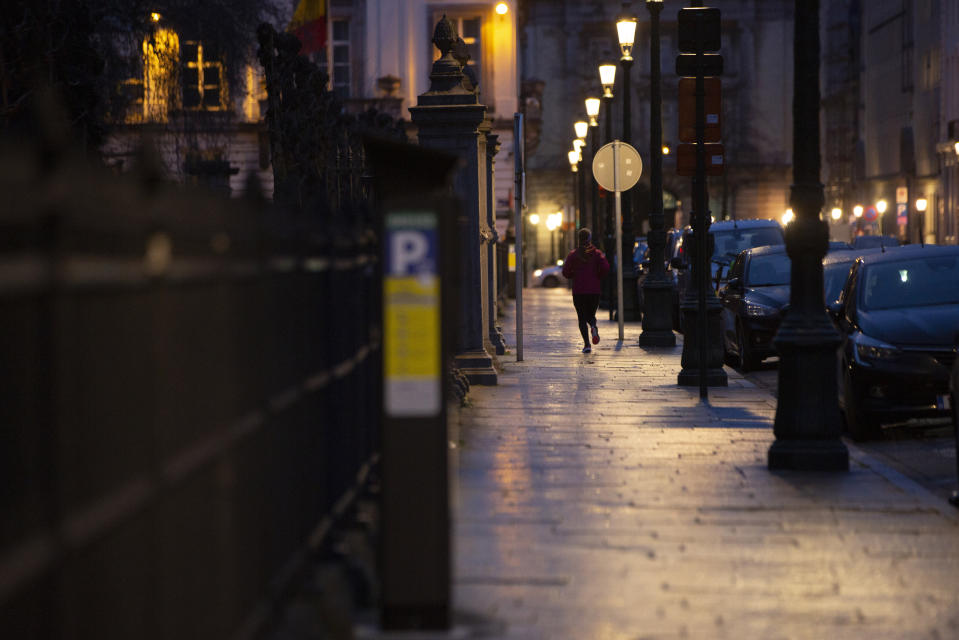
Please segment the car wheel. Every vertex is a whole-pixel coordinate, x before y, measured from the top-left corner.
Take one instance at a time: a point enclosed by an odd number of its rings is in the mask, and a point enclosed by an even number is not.
[[[548,288],[555,288],[559,286],[559,279],[555,276],[547,276],[543,281],[543,287]]]
[[[856,392],[850,373],[846,370],[844,374],[843,395],[845,420],[848,433],[855,441],[864,441],[876,439],[881,433],[879,422],[862,410],[861,401]]]
[[[736,329],[736,340],[738,355],[737,364],[740,371],[744,373],[758,368],[761,360],[753,354],[746,338],[745,333],[740,323],[737,322]]]

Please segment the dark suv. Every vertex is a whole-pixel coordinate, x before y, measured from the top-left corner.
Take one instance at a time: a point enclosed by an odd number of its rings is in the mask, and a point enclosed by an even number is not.
[[[783,228],[778,221],[766,219],[753,220],[728,220],[712,223],[709,232],[713,239],[713,252],[710,258],[710,280],[718,289],[719,281],[732,262],[742,251],[757,247],[784,244]],[[687,227],[677,241],[676,252],[670,262],[670,270],[675,273],[677,281],[674,318],[679,318],[679,305],[685,295],[688,288],[694,286],[689,267],[690,253],[688,249],[692,241],[692,228]]]

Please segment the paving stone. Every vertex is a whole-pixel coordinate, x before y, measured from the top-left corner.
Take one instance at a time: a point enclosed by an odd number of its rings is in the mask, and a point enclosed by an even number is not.
[[[508,354],[500,358],[499,386],[475,388],[451,432],[455,608],[500,622],[496,637],[513,638],[959,638],[959,522],[951,507],[856,448],[848,474],[771,472],[765,468],[776,405],[774,394],[728,369],[730,387],[711,390],[709,404],[700,403],[697,390],[675,386],[682,349],[638,349],[639,323],[627,323],[626,343],[617,345],[615,325],[600,319],[601,344],[583,356],[567,290],[526,290],[525,363]],[[508,343],[514,346],[513,318],[502,320]]]

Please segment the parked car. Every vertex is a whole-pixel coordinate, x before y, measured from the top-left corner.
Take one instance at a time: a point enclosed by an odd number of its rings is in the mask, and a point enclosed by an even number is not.
[[[531,287],[555,288],[561,286],[565,286],[567,280],[562,272],[562,260],[558,260],[558,264],[545,266],[534,270],[530,282]]]
[[[764,358],[773,355],[772,339],[781,321],[784,309],[789,301],[791,261],[782,244],[757,248],[742,252],[734,261],[730,269],[727,283],[718,291],[722,309],[720,319],[725,359],[744,372],[757,368]]]
[[[729,220],[713,223],[710,227],[710,234],[713,239],[713,251],[710,257],[710,281],[715,283],[717,289],[722,276],[727,274],[726,269],[742,251],[757,247],[785,244],[782,226],[776,220]],[[679,319],[679,305],[689,288],[693,287],[689,262],[690,256],[689,246],[692,241],[692,229],[687,227],[677,241],[676,255],[671,259],[671,269],[676,272],[677,294],[675,302],[674,317]]]
[[[959,331],[959,246],[919,246],[911,245],[894,250],[875,252],[857,259],[838,299],[828,307],[843,336],[839,359],[839,404],[845,416],[848,431],[857,441],[872,438],[880,432],[882,423],[912,418],[949,415],[949,377],[956,358],[955,345]]]
[[[791,262],[783,244],[746,250],[732,263],[726,285],[719,290],[719,297],[723,308],[720,318],[725,360],[745,372],[757,368],[764,359],[775,354],[772,342],[790,300]],[[854,262],[864,252],[847,249],[844,243],[834,250],[831,242],[829,251],[823,260],[824,292],[824,304],[834,301],[838,296]]]
[[[886,248],[900,246],[900,241],[894,236],[870,235],[856,236],[852,242],[852,247],[855,249]]]

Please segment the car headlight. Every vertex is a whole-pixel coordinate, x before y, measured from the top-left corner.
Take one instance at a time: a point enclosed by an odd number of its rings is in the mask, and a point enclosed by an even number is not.
[[[754,302],[750,302],[746,301],[746,315],[753,317],[767,317],[775,315],[779,313],[779,309],[777,308],[764,305]]]
[[[541,274],[543,273],[542,269],[536,269],[535,271],[534,269],[533,276],[537,278],[538,278],[543,275]]]
[[[866,363],[880,361],[879,362],[896,360],[901,354],[901,350],[894,346],[876,339],[868,337],[865,334],[859,333],[853,338],[857,357],[862,362]]]

